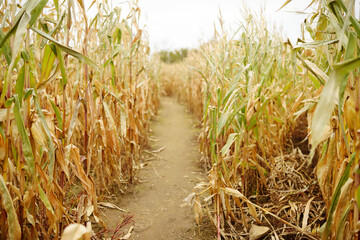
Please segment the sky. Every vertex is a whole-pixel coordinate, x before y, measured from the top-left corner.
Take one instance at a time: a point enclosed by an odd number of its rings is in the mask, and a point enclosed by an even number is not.
[[[257,13],[264,9],[268,22],[272,22],[281,29],[285,40],[288,36],[293,42],[301,35],[300,26],[307,15],[294,12],[305,12],[310,13],[312,9],[306,9],[312,0],[293,0],[285,7],[279,11],[277,11],[283,4],[287,0],[250,0],[246,1],[240,0],[139,0],[138,4],[142,11],[140,20],[140,24],[148,33],[150,45],[152,51],[165,50],[171,50],[183,48],[194,48],[205,42],[209,41],[214,35],[214,23],[219,23],[220,10],[222,15],[225,26],[233,31],[237,29],[242,18],[241,11],[244,4]],[[128,4],[123,4],[124,0],[113,0],[113,7],[119,5],[125,13]]]

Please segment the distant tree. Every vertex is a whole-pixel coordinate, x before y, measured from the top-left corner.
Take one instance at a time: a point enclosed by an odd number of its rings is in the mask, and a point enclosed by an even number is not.
[[[183,49],[172,51],[166,51],[164,50],[160,51],[160,60],[166,63],[170,63],[170,64],[182,61],[185,57],[186,58],[188,53],[188,49],[185,49],[181,48]]]

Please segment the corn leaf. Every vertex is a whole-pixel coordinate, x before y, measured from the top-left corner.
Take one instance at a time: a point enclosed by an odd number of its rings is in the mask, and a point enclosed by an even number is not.
[[[61,240],[66,240],[83,239],[87,239],[86,236],[90,236],[91,232],[91,231],[84,226],[80,224],[76,223],[72,224],[71,224],[65,228],[61,238]]]
[[[44,81],[48,79],[53,68],[54,63],[56,55],[55,57],[55,55],[51,49],[49,45],[46,45],[44,51],[44,56],[43,56],[41,69],[42,75],[42,81]]]
[[[37,111],[39,117],[41,121],[47,137],[47,143],[48,151],[49,163],[48,167],[49,173],[50,182],[52,182],[54,174],[55,155],[54,150],[54,146],[51,134],[51,132],[46,121],[38,100],[37,94],[36,91],[33,97]]]
[[[356,18],[350,13],[350,16],[349,16],[351,24],[352,24],[353,28],[354,28],[358,38],[360,37],[360,24]],[[338,0],[334,0],[334,2],[336,2],[344,11],[344,12],[348,14],[348,10],[343,2],[344,1]]]
[[[351,208],[352,204],[351,200],[347,205],[345,209],[345,210],[342,215],[339,223],[337,229],[336,236],[336,240],[340,240],[344,239],[345,222],[346,223],[347,222],[347,218]]]
[[[68,79],[68,77],[64,61],[60,48],[54,44],[50,44],[50,46],[52,50],[56,56],[59,62],[59,64],[61,72],[62,79],[61,84],[63,88],[67,83]]]
[[[84,55],[62,44],[46,33],[41,31],[41,30],[35,28],[31,28],[33,31],[52,42],[63,51],[76,58],[80,61],[85,63],[92,67],[96,70],[98,71],[100,70],[97,64],[91,60],[91,59]]]
[[[230,134],[225,145],[224,146],[221,150],[223,156],[225,156],[229,151],[231,146],[239,136],[239,134],[237,133],[234,133]]]
[[[5,43],[11,36],[13,34],[16,32],[19,25],[22,20],[24,15],[31,15],[31,18],[27,20],[27,22],[25,26],[27,28],[29,23],[30,27],[35,23],[42,11],[48,1],[49,0],[41,0],[39,3],[38,0],[28,0],[21,9],[16,16],[16,19],[14,24],[2,39],[0,43],[0,48],[2,48]]]
[[[23,42],[24,36],[26,32],[27,26],[30,20],[30,15],[25,9],[24,13],[20,19],[19,23],[16,29],[15,38],[12,47],[12,58],[9,68],[8,66],[8,71],[6,76],[5,83],[3,89],[7,89],[11,79],[12,71],[16,63],[16,59],[19,52],[21,48]],[[3,102],[5,97],[6,90],[4,92],[3,90],[0,98],[0,102]]]
[[[58,17],[60,16],[60,15],[59,1],[58,0],[54,0],[54,3],[55,7]]]
[[[50,102],[53,109],[55,113],[58,124],[58,126],[62,131],[63,129],[62,130],[63,125],[63,121],[62,116],[60,111],[53,101],[49,99]]]
[[[349,33],[347,48],[346,50],[344,59],[347,60],[352,59],[356,57],[357,47],[357,41],[355,36],[353,33]],[[342,80],[341,78],[339,93],[339,104],[338,104],[340,112],[341,114],[341,108],[343,104],[344,99],[344,95],[347,84],[348,83],[347,78],[343,78]]]
[[[54,215],[54,212],[51,204],[47,196],[46,195],[46,194],[41,187],[40,184],[38,184],[39,196],[41,200],[44,204],[47,209]]]
[[[328,216],[327,220],[325,224],[325,228],[322,237],[323,240],[328,239],[329,234],[330,234],[333,217],[333,214],[337,206],[340,199],[341,191],[342,188],[349,178],[351,166],[355,158],[355,154],[352,154],[351,159],[347,165],[339,181],[332,198],[330,207],[328,212]]]
[[[360,58],[356,58],[334,65],[332,70],[328,81],[325,85],[323,90],[320,96],[320,100],[315,110],[314,115],[311,126],[311,146],[311,158],[314,156],[316,148],[321,141],[325,139],[326,133],[326,129],[329,124],[330,117],[331,117],[336,103],[336,99],[334,96],[338,95],[340,87],[340,82],[345,81],[349,73],[356,68],[360,66]]]
[[[19,18],[17,20],[12,26],[9,30],[5,35],[5,36],[2,37],[0,44],[0,48],[2,48],[5,43],[11,36],[11,35],[15,33],[18,27],[23,15],[26,13],[23,11]]]
[[[31,145],[24,123],[20,109],[20,103],[17,95],[16,93],[13,97],[14,101],[14,106],[13,108],[15,121],[19,132],[22,139],[22,149],[24,156],[25,159],[27,163],[27,167],[28,171],[31,176],[35,176],[35,166],[33,152]]]
[[[1,135],[4,140],[5,138],[5,133],[0,123],[0,135]]]
[[[18,75],[15,87],[15,92],[18,94],[20,105],[22,105],[22,102],[24,90],[24,82],[25,78],[24,77],[25,69],[24,65],[20,70]]]
[[[9,229],[9,240],[20,240],[21,238],[21,230],[15,210],[11,196],[7,187],[6,188],[6,184],[5,180],[1,174],[0,177],[0,189],[1,197],[7,216],[8,225]]]
[[[0,47],[0,52],[4,53],[6,61],[7,61],[7,64],[10,64],[11,62],[12,57],[11,52],[11,51],[10,47],[8,43],[6,43],[6,39],[2,47]],[[0,42],[2,42],[2,40],[3,40],[5,36],[1,30],[0,33]]]
[[[276,11],[279,11],[292,1],[293,0],[288,0]]]
[[[29,23],[29,27],[31,27],[37,20],[42,12],[43,8],[44,8],[48,1],[49,0],[41,0],[36,6],[36,7],[31,10],[31,19]]]
[[[231,188],[227,188],[229,187],[225,188],[225,193],[232,196],[237,197],[245,201],[247,200],[245,196],[242,193],[235,189]]]
[[[79,100],[77,103],[71,119],[70,122],[67,133],[67,141],[66,145],[69,145],[70,143],[71,138],[75,127],[76,119],[77,119],[79,110],[81,103]],[[65,130],[66,129],[62,130],[65,131]]]

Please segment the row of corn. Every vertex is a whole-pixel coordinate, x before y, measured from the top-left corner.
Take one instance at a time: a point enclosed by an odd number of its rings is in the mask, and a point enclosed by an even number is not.
[[[139,25],[140,10],[135,2],[129,3],[130,13],[122,13],[120,8],[114,8],[106,1],[92,1],[86,5],[84,0],[49,1],[45,0],[30,0],[24,1],[6,0],[0,2],[0,185],[0,239],[59,239],[65,227],[72,223],[101,222],[98,209],[99,197],[106,195],[112,191],[114,187],[119,188],[136,180],[139,172],[139,162],[142,157],[142,147],[148,144],[149,119],[157,112],[158,100],[158,76],[157,63],[150,56],[147,40]],[[87,13],[89,9],[96,14],[90,17]]]
[[[233,36],[223,30],[215,32],[214,40],[203,45],[199,49],[189,51],[188,56],[182,63],[164,64],[161,70],[162,82],[165,93],[177,96],[201,120],[200,148],[202,159],[208,170],[209,181],[195,186],[194,209],[198,223],[205,212],[217,228],[218,238],[241,238],[250,235],[250,239],[257,239],[258,226],[274,239],[357,239],[359,229],[360,185],[359,166],[360,142],[360,91],[359,72],[360,62],[359,55],[360,24],[355,15],[355,1],[336,0],[332,1],[318,1],[314,0],[310,8],[312,12],[302,25],[299,39],[296,44],[280,39],[279,35],[267,30],[269,26],[261,15],[255,15],[244,8],[242,21],[237,32]]]

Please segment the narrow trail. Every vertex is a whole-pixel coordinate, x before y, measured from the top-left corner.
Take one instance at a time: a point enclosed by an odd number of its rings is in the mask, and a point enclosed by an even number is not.
[[[192,116],[185,111],[185,107],[177,103],[175,99],[165,97],[162,98],[160,111],[156,121],[153,121],[151,138],[156,139],[152,144],[152,149],[154,150],[163,148],[163,150],[155,154],[160,157],[155,160],[148,161],[140,173],[140,183],[135,186],[131,193],[121,196],[118,202],[118,206],[128,211],[135,216],[133,219],[135,223],[130,239],[145,239],[149,240],[156,239],[211,239],[209,233],[203,232],[199,234],[194,220],[192,208],[184,205],[183,199],[193,192],[193,187],[200,181],[206,178],[199,164],[199,156],[196,139],[197,134]],[[107,217],[107,224],[110,229],[115,229],[117,223],[122,219],[120,211],[114,210],[107,210],[105,213]]]

